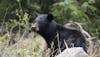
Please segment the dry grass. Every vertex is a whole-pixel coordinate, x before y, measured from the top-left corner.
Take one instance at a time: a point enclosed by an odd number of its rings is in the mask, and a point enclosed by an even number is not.
[[[96,42],[95,45],[92,44],[89,46],[88,53],[90,57],[100,57],[100,44],[97,43],[100,43],[100,42]],[[92,45],[92,46],[91,47],[91,45]]]
[[[38,34],[35,38],[34,35],[34,33],[28,33],[27,37],[24,35],[27,33],[23,33],[21,36],[20,33],[16,33],[18,34],[14,35],[14,41],[15,39],[16,41],[17,42],[9,47],[7,47],[8,39],[10,37],[12,36],[7,36],[8,38],[3,38],[3,40],[0,40],[0,57],[43,57],[41,56],[45,57],[49,57],[49,55],[50,49],[47,49],[46,46],[44,39],[40,36]],[[98,43],[100,43],[99,41],[95,43],[95,46],[90,46],[88,51],[89,57],[100,57],[100,47]],[[13,35],[12,33],[9,35]],[[7,32],[8,34],[10,33],[8,32]],[[1,37],[2,39],[2,36]]]

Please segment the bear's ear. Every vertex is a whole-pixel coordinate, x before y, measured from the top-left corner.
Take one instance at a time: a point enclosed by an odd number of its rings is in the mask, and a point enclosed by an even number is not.
[[[53,14],[48,14],[47,19],[51,22],[52,21],[54,17]]]

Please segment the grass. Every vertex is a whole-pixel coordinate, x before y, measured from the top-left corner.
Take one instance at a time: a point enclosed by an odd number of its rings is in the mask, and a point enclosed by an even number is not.
[[[34,36],[35,34],[33,32],[29,33],[28,32],[26,37],[26,33],[20,34],[21,33],[16,33],[13,37],[13,38],[16,42],[16,43],[11,45],[11,46],[8,47],[8,44],[9,38],[12,38],[13,33],[9,34],[11,32],[13,31],[10,31],[9,33],[9,31],[3,35],[1,35],[3,33],[2,29],[0,33],[0,56],[1,57],[41,57],[41,56],[45,57],[49,57],[49,55],[50,49],[47,49],[45,42],[43,38],[44,37],[40,37],[42,36],[36,34],[36,36]],[[90,46],[88,51],[89,57],[100,57],[100,47],[98,43],[100,43],[99,39],[98,42],[95,42],[95,46]]]
[[[8,45],[2,44],[0,46],[1,48],[0,53],[0,57],[38,57],[39,55],[39,53],[40,55],[42,51],[43,52],[45,45],[44,44],[45,42],[41,36],[38,36],[34,38],[29,37],[24,39],[19,39],[21,40],[17,41],[18,42],[14,44],[9,47],[6,46]],[[32,33],[31,35],[33,35]],[[2,43],[4,43],[3,41]]]

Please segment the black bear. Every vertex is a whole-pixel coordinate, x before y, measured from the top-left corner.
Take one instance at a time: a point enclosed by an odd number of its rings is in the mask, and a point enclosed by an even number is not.
[[[54,43],[53,48],[54,46],[54,51],[56,51],[52,54],[59,53],[59,50],[62,51],[66,48],[65,42],[67,44],[69,48],[72,47],[84,47],[82,48],[86,51],[87,50],[87,46],[85,38],[81,32],[76,30],[68,29],[64,27],[64,26],[57,23],[56,22],[55,20],[54,22],[54,16],[51,14],[39,14],[34,21],[34,26],[32,27],[32,31],[33,30],[42,36],[43,36],[43,37],[46,41],[47,42],[47,46],[50,48],[52,44],[53,43]]]

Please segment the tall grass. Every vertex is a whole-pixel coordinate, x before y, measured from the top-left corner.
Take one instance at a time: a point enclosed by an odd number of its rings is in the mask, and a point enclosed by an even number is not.
[[[17,30],[16,34],[13,29],[14,29],[15,26],[12,26],[9,30],[5,25],[1,27],[0,28],[1,32],[0,30],[0,57],[43,57],[41,56],[45,57],[49,57],[50,55],[49,56],[50,50],[51,49],[47,49],[46,44],[43,38],[44,37],[40,37],[42,36],[36,34],[35,38],[34,35],[35,35],[34,32],[29,32],[30,28],[28,24],[30,23],[26,23],[24,26],[23,33],[21,28]],[[96,40],[96,41],[89,46],[88,53],[89,57],[100,57],[100,45],[99,44],[100,42]],[[16,43],[11,42],[9,43],[10,38],[12,41],[12,38],[15,42]],[[90,46],[93,45],[95,46]],[[5,32],[7,33],[4,33]]]

